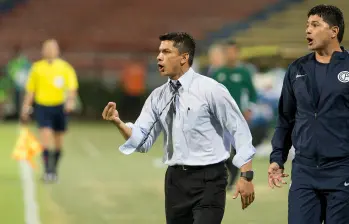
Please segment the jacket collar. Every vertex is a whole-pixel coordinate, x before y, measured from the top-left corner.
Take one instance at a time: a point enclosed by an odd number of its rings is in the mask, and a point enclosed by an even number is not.
[[[342,51],[335,51],[332,56],[330,62],[340,60],[345,60],[348,55],[348,51],[342,46],[340,47]],[[305,59],[305,61],[314,61],[316,60],[315,56],[315,52],[311,52],[313,53],[308,54]]]

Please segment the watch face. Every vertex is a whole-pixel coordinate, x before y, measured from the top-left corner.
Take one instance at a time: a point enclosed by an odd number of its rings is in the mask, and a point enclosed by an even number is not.
[[[253,173],[254,175],[253,171],[249,171],[241,173],[241,176],[244,177],[249,181],[251,181],[253,178]]]

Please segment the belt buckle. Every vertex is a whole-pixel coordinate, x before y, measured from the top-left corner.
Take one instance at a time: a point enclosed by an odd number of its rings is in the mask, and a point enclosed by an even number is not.
[[[183,170],[187,170],[187,168],[185,168],[185,165],[181,165],[181,166]]]

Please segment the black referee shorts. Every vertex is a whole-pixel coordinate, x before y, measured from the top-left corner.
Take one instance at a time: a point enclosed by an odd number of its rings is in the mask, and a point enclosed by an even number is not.
[[[39,128],[49,128],[56,132],[62,132],[66,130],[67,124],[67,116],[65,112],[64,111],[64,105],[52,106],[44,106],[39,104],[35,104],[34,109],[35,118],[37,122]]]

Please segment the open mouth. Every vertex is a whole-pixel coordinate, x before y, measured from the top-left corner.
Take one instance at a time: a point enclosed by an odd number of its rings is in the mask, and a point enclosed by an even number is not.
[[[158,68],[160,72],[164,72],[164,66],[160,64],[158,64]]]
[[[308,42],[308,45],[312,45],[313,43],[313,39],[311,38],[306,38]]]

